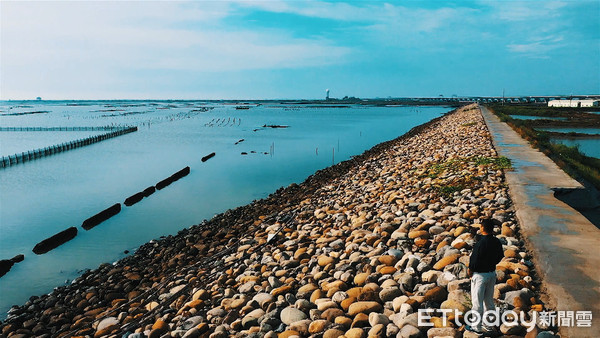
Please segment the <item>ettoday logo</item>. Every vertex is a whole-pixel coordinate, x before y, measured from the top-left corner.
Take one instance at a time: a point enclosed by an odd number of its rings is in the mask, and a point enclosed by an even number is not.
[[[431,327],[435,324],[429,321],[433,318],[433,313],[441,313],[443,324],[446,327],[449,323],[449,314],[454,313],[454,323],[458,328],[464,324],[474,327],[482,326],[491,327],[497,327],[503,324],[509,326],[515,326],[519,325],[525,327],[528,332],[532,331],[536,325],[544,327],[564,326],[565,327],[591,327],[592,321],[592,311],[532,311],[529,316],[526,312],[521,311],[518,313],[512,310],[508,310],[501,313],[499,309],[485,311],[482,316],[479,312],[471,310],[465,313],[455,309],[418,309],[418,325],[421,327]]]

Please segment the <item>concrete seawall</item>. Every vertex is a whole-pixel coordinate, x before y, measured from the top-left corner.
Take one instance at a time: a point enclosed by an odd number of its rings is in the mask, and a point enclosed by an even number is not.
[[[593,311],[593,328],[561,326],[561,332],[568,337],[600,337],[600,268],[600,230],[577,211],[554,197],[554,190],[559,189],[583,189],[582,185],[569,176],[544,154],[533,148],[506,124],[501,121],[483,106],[482,112],[498,153],[511,159],[515,170],[506,173],[506,178],[516,210],[516,214],[529,247],[535,253],[535,260],[543,276],[544,284],[552,305],[559,311]]]

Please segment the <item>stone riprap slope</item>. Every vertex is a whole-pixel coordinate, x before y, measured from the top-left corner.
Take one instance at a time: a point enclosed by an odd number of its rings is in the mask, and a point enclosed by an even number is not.
[[[480,112],[475,106],[467,106],[433,121],[396,140],[382,144],[354,159],[319,172],[303,183],[280,190],[268,198],[217,216],[212,220],[141,247],[133,256],[86,273],[68,286],[56,289],[52,294],[33,298],[22,307],[15,307],[2,325],[2,333],[10,337],[34,335],[56,336],[175,337],[278,337],[369,337],[472,336],[451,322],[444,324],[440,315],[434,313],[431,322],[435,327],[418,326],[417,312],[420,308],[469,310],[470,306],[469,281],[466,268],[480,217],[492,217],[497,223],[498,236],[505,245],[505,257],[499,266],[495,297],[499,307],[526,311],[543,309],[529,257],[517,235],[517,225],[512,212],[502,169],[503,161],[497,158]],[[525,335],[524,326],[501,327],[503,334]]]

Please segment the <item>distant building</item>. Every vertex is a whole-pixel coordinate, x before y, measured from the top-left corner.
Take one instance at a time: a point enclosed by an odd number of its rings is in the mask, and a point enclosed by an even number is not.
[[[600,105],[600,101],[598,100],[586,99],[584,100],[574,99],[572,100],[552,100],[548,102],[548,106],[551,107],[597,107]]]

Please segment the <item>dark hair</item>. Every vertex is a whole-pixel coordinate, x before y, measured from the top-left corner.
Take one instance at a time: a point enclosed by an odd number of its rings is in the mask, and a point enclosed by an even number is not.
[[[485,218],[481,220],[481,224],[483,229],[486,233],[493,234],[494,224],[492,220],[488,218]]]

